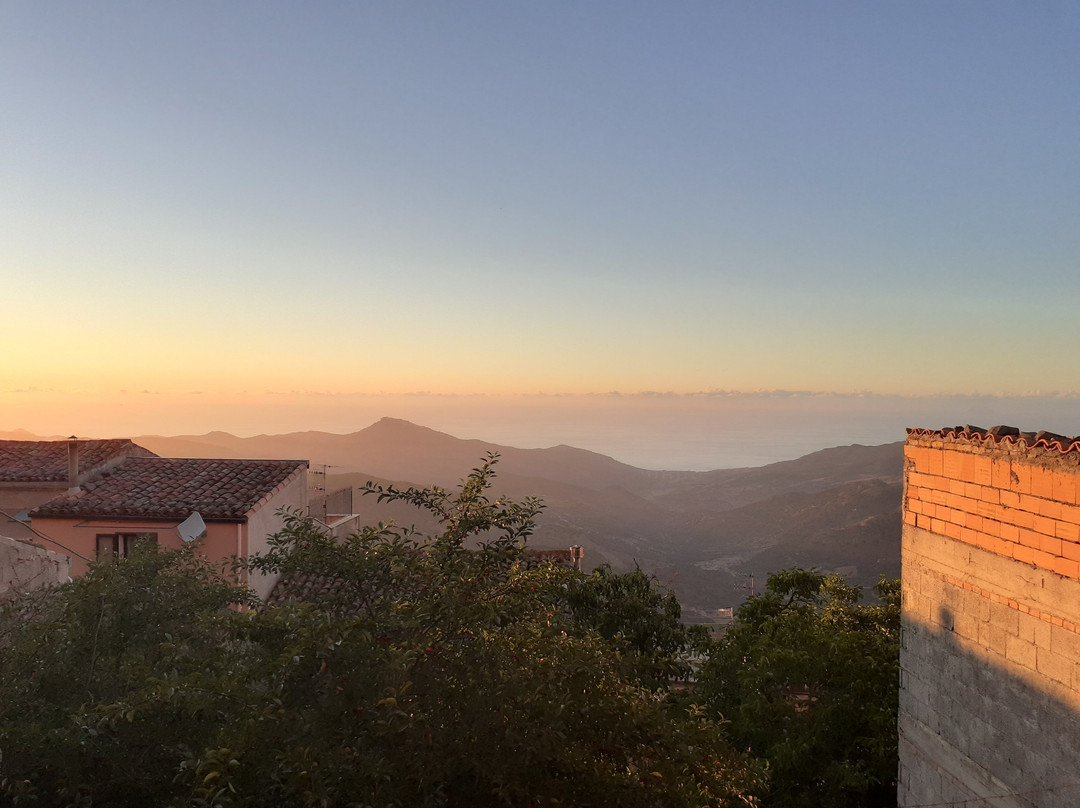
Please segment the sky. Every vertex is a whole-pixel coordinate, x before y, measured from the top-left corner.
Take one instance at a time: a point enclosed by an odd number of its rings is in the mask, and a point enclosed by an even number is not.
[[[604,402],[677,402],[666,423],[681,422],[703,397],[753,403],[781,391],[812,393],[817,401],[909,401],[913,418],[925,402],[961,401],[941,414],[966,423],[964,403],[997,396],[1016,421],[1034,399],[1061,402],[1080,392],[1080,340],[1074,314],[1080,297],[1080,5],[1061,2],[779,2],[133,3],[129,2],[0,4],[0,276],[5,304],[0,330],[0,427],[50,433],[349,430],[367,426],[369,413],[417,400],[477,412],[477,428],[557,399],[600,411]],[[1055,410],[1055,428],[1073,435],[1068,419]]]

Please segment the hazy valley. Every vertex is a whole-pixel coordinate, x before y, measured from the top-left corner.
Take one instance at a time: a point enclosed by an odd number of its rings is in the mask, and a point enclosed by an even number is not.
[[[746,596],[752,573],[759,589],[767,572],[795,564],[845,572],[852,581],[870,587],[880,575],[899,576],[902,444],[839,447],[760,467],[699,472],[642,470],[596,453],[567,446],[538,449],[523,449],[458,438],[398,419],[387,418],[350,435],[310,432],[240,438],[220,431],[196,436],[139,436],[135,441],[162,455],[310,459],[316,481],[325,470],[327,491],[360,487],[368,480],[452,487],[490,450],[501,454],[495,492],[518,498],[540,496],[547,506],[532,544],[538,547],[584,546],[587,566],[607,562],[619,570],[638,565],[675,589],[688,612],[734,606]],[[399,524],[428,528],[412,510],[388,507],[356,494],[353,505],[366,522],[393,519]]]

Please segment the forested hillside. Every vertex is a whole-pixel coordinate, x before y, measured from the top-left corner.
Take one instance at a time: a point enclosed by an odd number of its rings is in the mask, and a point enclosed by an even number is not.
[[[279,457],[310,459],[314,473],[326,472],[326,489],[359,488],[369,479],[452,486],[488,452],[500,453],[499,491],[514,497],[539,496],[547,505],[545,516],[532,542],[539,547],[584,546],[587,567],[605,562],[622,571],[638,565],[675,589],[688,612],[733,606],[749,594],[750,575],[761,579],[769,571],[793,565],[845,571],[850,581],[870,588],[880,575],[899,575],[900,491],[902,444],[839,447],[760,467],[699,472],[640,469],[596,453],[567,446],[528,450],[459,438],[398,419],[385,418],[365,429],[344,436],[319,431],[240,438],[222,432],[177,437],[141,436],[135,441],[165,456]],[[357,496],[352,501],[365,522],[392,519],[408,524],[417,520],[416,512],[397,510]]]

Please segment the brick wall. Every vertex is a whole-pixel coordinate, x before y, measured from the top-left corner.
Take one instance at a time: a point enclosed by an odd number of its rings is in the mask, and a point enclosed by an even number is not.
[[[900,709],[900,806],[969,802],[997,806],[1055,806],[1080,803],[1080,658],[1080,443],[1068,439],[998,427],[992,429],[910,430],[906,446],[903,545],[903,626]]]
[[[1009,437],[997,439],[988,433],[968,433],[971,437],[912,431],[905,450],[905,523],[1073,578],[1080,578],[1080,452],[1074,450],[1060,451],[1061,441],[1030,447],[1022,439]]]

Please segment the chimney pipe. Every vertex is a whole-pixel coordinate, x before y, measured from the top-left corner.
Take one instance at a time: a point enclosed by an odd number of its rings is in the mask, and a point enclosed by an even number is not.
[[[68,438],[68,471],[69,493],[77,491],[79,484],[79,445],[77,437],[73,435]]]

